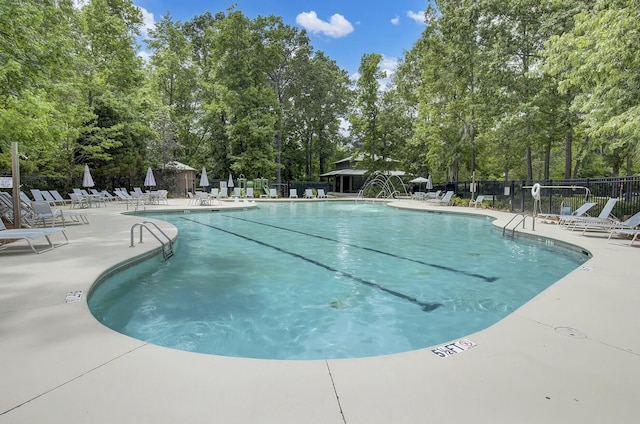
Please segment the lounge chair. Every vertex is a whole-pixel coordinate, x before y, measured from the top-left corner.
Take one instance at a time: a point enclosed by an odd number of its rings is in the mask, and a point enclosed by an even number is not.
[[[228,188],[226,187],[222,187],[221,189],[220,187],[219,197],[220,199],[224,198],[228,198]]]
[[[289,193],[290,191],[289,198],[298,198],[297,189],[291,189],[290,188]]]
[[[441,190],[437,190],[436,192],[427,192],[426,191],[424,200],[435,199],[439,199],[442,192]]]
[[[135,198],[128,194],[124,191],[121,190],[114,193],[120,198],[121,202],[127,204],[127,211],[130,205],[136,210],[142,205],[143,210],[146,210],[143,199],[139,198]]]
[[[42,201],[46,201],[51,207],[57,206],[58,202],[56,200],[50,192],[45,190],[41,190],[40,193],[44,200]]]
[[[73,212],[65,212],[59,209],[52,209],[50,205],[46,202],[39,202],[33,201],[31,205],[34,213],[34,217],[36,224],[42,219],[42,226],[47,227],[47,221],[50,220],[52,228],[55,223],[58,218],[61,222],[63,227],[66,227],[66,223],[69,222],[89,224],[88,217],[84,214]]]
[[[199,191],[196,191],[196,196],[198,200],[198,205],[203,206],[210,206],[211,204],[210,199],[208,193]]]
[[[238,187],[234,187],[234,197],[239,198],[237,197],[241,197],[241,189]]]
[[[0,240],[4,242],[18,240],[22,240],[26,241],[31,249],[36,253],[42,253],[53,249],[69,242],[67,235],[62,228],[58,228],[16,229],[7,229],[1,219],[0,222]],[[35,249],[34,240],[44,237],[48,244],[48,248]],[[66,241],[57,245],[52,242],[50,235],[61,233],[64,237]],[[3,243],[3,248],[7,247]]]
[[[590,221],[578,222],[574,224],[574,229],[583,229],[582,234],[588,231],[608,231],[610,232],[616,230],[634,230],[640,226],[640,212],[638,212],[623,222],[611,221]]]
[[[480,205],[481,207],[483,200],[484,202],[484,195],[480,195],[475,199],[471,199],[469,205],[469,207],[473,207],[472,206],[476,208]]]
[[[168,199],[168,191],[166,190],[158,190],[158,194],[157,201],[158,204],[163,204],[167,205],[169,204]]]
[[[254,189],[252,187],[248,187],[246,190],[246,197],[252,199],[254,198]]]
[[[67,201],[67,200],[64,199],[57,190],[49,190],[50,194],[52,195],[56,202],[56,204],[62,205],[66,205]]]
[[[20,212],[20,221],[30,226],[34,226],[33,211],[31,207],[31,201],[24,193],[20,192],[19,208]],[[12,195],[6,192],[0,192],[0,214],[10,222],[14,223],[14,204]],[[26,201],[22,200],[26,198]]]
[[[427,199],[426,202],[430,204],[441,206],[445,206],[450,204],[452,196],[453,196],[454,192],[452,191],[447,191],[443,197],[439,199]]]
[[[277,198],[277,190],[274,188],[270,188],[269,191],[269,198]]]
[[[317,197],[313,194],[313,190],[311,189],[305,189],[304,197],[307,198],[313,198]]]
[[[585,216],[592,207],[597,204],[593,202],[586,202],[578,208],[572,213],[550,214],[539,213],[535,216],[546,221],[544,222],[555,222],[560,223],[564,221],[566,217],[577,216]]]
[[[317,197],[320,198],[328,198],[327,194],[326,194],[324,189],[320,188],[317,191]]]
[[[37,189],[30,189],[30,191],[35,201],[45,201],[41,191]]]
[[[610,241],[612,236],[615,235],[620,235],[624,236],[631,237],[630,245],[634,245],[633,244],[636,240],[640,240],[640,229],[612,229],[610,232],[608,239]]]
[[[606,224],[610,224],[617,221],[613,216],[612,218],[611,212],[616,203],[618,199],[616,198],[610,198],[602,209],[600,213],[597,217],[583,216],[565,216],[559,223],[565,225],[570,228],[575,229],[578,224],[581,228],[585,223]]]

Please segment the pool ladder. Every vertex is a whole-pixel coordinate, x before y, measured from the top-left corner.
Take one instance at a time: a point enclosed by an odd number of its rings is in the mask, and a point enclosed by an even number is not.
[[[139,223],[134,224],[131,228],[131,243],[130,247],[135,247],[134,238],[134,232],[137,226],[139,229],[139,243],[143,243],[143,228],[147,230],[155,239],[161,243],[162,247],[162,251],[164,259],[167,260],[174,255],[172,245],[173,243],[170,237],[157,226],[154,222],[148,221],[144,221]],[[159,235],[155,231],[156,229],[166,240],[161,239]],[[151,225],[152,227],[148,226]]]
[[[505,234],[508,226],[514,221],[518,218],[520,218],[520,220],[516,222],[515,226],[511,230],[511,236],[514,237],[516,228],[521,224],[523,229],[525,228],[526,220],[529,216],[532,220],[532,230],[536,231],[535,230],[535,218],[533,215],[518,213],[511,218],[503,228],[503,237]]]

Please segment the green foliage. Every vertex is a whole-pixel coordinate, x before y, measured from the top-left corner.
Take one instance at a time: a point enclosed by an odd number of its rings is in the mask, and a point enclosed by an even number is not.
[[[440,181],[489,177],[526,179],[637,174],[640,161],[640,55],[640,10],[633,0],[436,0],[427,7],[425,32],[405,56],[391,83],[382,85],[381,53],[363,55],[357,81],[350,81],[347,73],[321,51],[314,51],[305,32],[275,16],[249,18],[233,6],[225,12],[205,13],[186,22],[175,21],[169,13],[157,23],[147,42],[152,54],[146,65],[138,55],[137,39],[143,17],[131,0],[88,0],[76,9],[72,0],[0,0],[0,169],[5,173],[10,167],[9,144],[20,141],[20,151],[30,158],[21,165],[23,173],[78,177],[84,164],[90,164],[95,176],[143,176],[147,165],[158,166],[173,159],[210,170],[212,177],[225,177],[230,173],[281,180],[313,179],[330,170],[330,163],[350,154],[363,154],[365,166],[372,171],[399,168]],[[350,134],[341,129],[348,118]]]

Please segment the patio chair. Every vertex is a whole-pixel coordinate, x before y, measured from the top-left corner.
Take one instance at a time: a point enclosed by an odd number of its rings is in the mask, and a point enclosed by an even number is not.
[[[561,223],[570,228],[574,229],[578,223],[582,227],[584,223],[598,223],[603,224],[612,223],[617,221],[617,219],[611,215],[611,213],[618,199],[616,198],[610,198],[602,209],[600,213],[597,217],[583,216],[566,216],[562,219]]]
[[[451,203],[451,199],[454,193],[453,191],[449,191],[445,193],[445,195],[440,199],[427,199],[426,202],[430,204],[441,206],[446,206],[450,204]]]
[[[50,192],[45,190],[41,190],[40,193],[43,199],[52,207],[57,206],[58,202],[56,200]]]
[[[473,207],[472,206],[476,208],[480,205],[481,207],[483,200],[484,202],[484,195],[480,195],[475,199],[471,199],[469,205],[469,207]]]
[[[135,198],[125,192],[121,190],[115,192],[116,196],[120,199],[121,203],[127,204],[127,211],[130,205],[136,210],[142,205],[143,210],[146,210],[146,207],[142,198]]]
[[[168,199],[168,190],[159,190],[158,193],[158,204],[163,204],[167,205],[169,204]]]
[[[45,200],[40,190],[36,189],[30,189],[30,191],[35,201],[45,201]]]
[[[289,198],[298,198],[297,189],[290,189],[289,192]]]
[[[564,222],[565,217],[576,216],[585,216],[592,207],[597,204],[593,202],[586,202],[571,213],[551,214],[538,213],[535,217],[545,220],[544,222],[555,222],[560,223]]]
[[[68,244],[69,240],[63,228],[29,229],[7,229],[1,219],[0,221],[0,239],[3,243],[2,248],[6,248],[6,242],[9,242],[17,240],[25,240],[34,253],[42,253],[53,249],[64,244]],[[49,236],[60,232],[64,237],[66,241],[64,243],[54,244]],[[47,248],[35,249],[34,241],[43,237],[47,240],[48,246]]]
[[[241,189],[238,187],[234,187],[234,197],[239,198],[237,197],[241,197]]]
[[[254,189],[252,187],[248,187],[246,190],[246,197],[249,198],[254,198]]]
[[[429,192],[425,193],[425,197],[424,198],[425,200],[434,199],[439,199],[441,195],[442,191],[440,190],[438,190],[434,192]]]
[[[20,218],[21,222],[29,226],[34,226],[33,213],[31,206],[31,201],[24,193],[20,192],[19,208],[20,212]],[[13,196],[6,192],[0,192],[0,211],[3,217],[13,224],[14,222],[14,207]],[[22,200],[26,198],[26,201]]]
[[[640,240],[640,229],[624,229],[620,228],[622,229],[613,229],[611,230],[608,238],[609,242],[610,242],[612,236],[615,235],[620,235],[624,236],[631,237],[630,246],[631,244],[632,246],[635,241]]]
[[[638,212],[623,222],[613,221],[587,221],[575,223],[574,228],[583,229],[582,234],[588,231],[608,231],[610,232],[616,230],[636,230],[640,225],[640,212]]]
[[[304,197],[307,198],[313,198],[317,197],[313,194],[313,190],[311,189],[305,189]]]
[[[320,188],[317,191],[317,197],[320,198],[328,198],[327,194],[326,194],[324,189]]]
[[[70,208],[72,208],[72,209],[76,207],[81,208],[87,208],[88,204],[87,200],[84,196],[76,194],[77,193],[69,193],[69,197],[71,202],[70,204]]]
[[[277,190],[274,188],[270,188],[269,191],[269,198],[277,198]]]
[[[57,190],[49,190],[49,192],[53,197],[55,200],[57,205],[65,205],[67,204],[67,200],[65,200]]]
[[[197,200],[197,204],[201,206],[210,206],[210,202],[208,193],[199,191],[197,191],[196,194]]]
[[[221,189],[220,187],[219,197],[220,199],[224,198],[228,198],[228,188],[226,187],[222,187]]]
[[[52,209],[50,205],[46,202],[39,202],[33,201],[31,205],[34,213],[34,217],[36,224],[42,219],[42,226],[47,227],[47,221],[51,221],[51,227],[53,227],[58,218],[61,222],[63,227],[66,227],[66,223],[69,221],[76,223],[80,223],[89,224],[88,217],[84,214],[73,212],[66,212],[59,209]]]

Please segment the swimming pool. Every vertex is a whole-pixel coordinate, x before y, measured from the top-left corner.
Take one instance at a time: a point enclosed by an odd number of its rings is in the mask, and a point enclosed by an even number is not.
[[[231,356],[277,359],[320,359],[374,356],[428,347],[471,334],[497,322],[585,261],[588,257],[570,250],[500,237],[486,218],[393,209],[381,204],[346,202],[290,202],[282,203],[263,203],[253,210],[181,214],[156,214],[152,217],[170,221],[180,229],[175,256],[166,262],[154,259],[128,269],[102,282],[91,294],[88,305],[96,318],[115,331],[155,344],[190,351]]]

